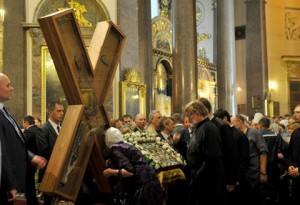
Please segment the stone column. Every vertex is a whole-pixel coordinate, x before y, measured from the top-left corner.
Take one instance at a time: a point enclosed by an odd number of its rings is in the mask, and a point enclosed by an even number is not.
[[[234,0],[218,0],[217,3],[217,72],[218,102],[218,107],[225,109],[231,114],[235,114],[237,111],[236,88],[236,74],[235,51],[235,38],[234,15]]]
[[[139,67],[142,79],[143,79],[147,86],[146,101],[147,106],[146,107],[146,112],[147,114],[152,110],[154,109],[154,92],[152,83],[153,81],[153,71],[152,67],[153,65],[152,58],[153,54],[152,47],[152,32],[151,9],[151,1],[142,1],[138,0],[138,14],[139,42]]]
[[[265,0],[247,0],[246,3],[246,64],[247,98],[247,113],[249,116],[253,115],[257,112],[264,114],[266,108],[264,105],[264,100],[266,96],[268,89],[268,73],[267,69],[266,46],[266,38],[265,15]],[[253,104],[252,101],[256,98],[257,103]]]
[[[118,13],[118,23],[125,34],[126,34],[127,38],[124,49],[122,53],[120,64],[121,75],[125,69],[132,68],[137,68],[141,76],[142,81],[147,85],[146,106],[147,109],[145,114],[148,114],[150,109],[153,109],[154,105],[153,101],[152,80],[153,82],[152,61],[152,43],[151,10],[151,1],[129,0],[124,0],[120,1],[117,1]]]
[[[3,28],[3,34],[4,38],[3,45],[3,62],[3,71],[10,79],[11,83],[14,88],[12,100],[6,102],[6,104],[14,118],[20,123],[26,113],[26,73],[26,64],[25,41],[25,32],[22,26],[22,22],[25,22],[25,0],[4,0],[4,7],[6,11],[4,23]]]
[[[195,0],[173,0],[172,3],[172,14],[174,37],[173,56],[173,60],[172,101],[172,113],[178,112],[182,114],[184,106],[191,101],[196,99],[197,95],[197,58],[196,37]]]

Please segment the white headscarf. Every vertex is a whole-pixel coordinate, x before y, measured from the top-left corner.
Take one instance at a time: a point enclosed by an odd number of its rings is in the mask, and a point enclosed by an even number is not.
[[[110,128],[106,130],[105,135],[105,142],[106,146],[110,148],[115,144],[120,142],[124,142],[123,135],[119,129],[112,127],[110,127]]]

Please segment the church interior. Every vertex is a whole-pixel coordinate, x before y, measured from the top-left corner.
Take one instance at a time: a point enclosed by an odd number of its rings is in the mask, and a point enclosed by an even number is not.
[[[92,38],[98,22],[111,20],[126,37],[124,46],[114,75],[108,97],[105,101],[108,115],[112,120],[126,114],[134,115],[141,113],[148,115],[151,110],[160,110],[162,115],[169,116],[176,112],[182,113],[187,103],[200,97],[206,97],[212,103],[213,109],[222,108],[228,110],[230,114],[245,114],[251,119],[257,111],[271,117],[289,114],[300,101],[300,0],[197,0],[193,1],[161,0],[142,1],[137,0],[0,0],[0,71],[9,76],[14,89],[13,100],[6,103],[10,111],[21,125],[23,116],[30,115],[40,118],[44,123],[47,118],[46,107],[50,101],[61,101],[65,106],[71,105],[62,86],[62,81],[59,77],[47,44],[38,19],[56,12],[72,8],[84,42],[87,49],[91,47]],[[90,89],[83,89],[80,94],[85,105],[95,106]],[[99,79],[106,83],[106,78]]]
[[[141,1],[91,0],[39,0],[21,1],[17,3],[1,0],[0,55],[0,70],[11,77],[14,88],[14,102],[10,102],[9,106],[16,118],[21,120],[24,115],[29,114],[40,117],[44,123],[46,119],[46,104],[52,100],[58,99],[67,103],[50,54],[38,22],[38,18],[65,8],[74,8],[76,15],[86,47],[88,47],[97,22],[110,20],[119,26],[127,38],[114,79],[107,107],[113,119],[128,113],[135,115],[140,112],[146,114],[155,109],[161,110],[163,114],[169,116],[175,112],[182,112],[182,108],[190,101],[201,96],[210,99],[214,107],[227,109],[231,113],[243,113],[250,117],[259,112],[271,116],[288,114],[298,102],[299,84],[299,36],[298,32],[299,4],[297,0],[282,1],[278,0],[264,1],[259,0],[235,1],[199,0],[188,3],[182,3],[175,1]],[[86,101],[90,97],[85,95]]]

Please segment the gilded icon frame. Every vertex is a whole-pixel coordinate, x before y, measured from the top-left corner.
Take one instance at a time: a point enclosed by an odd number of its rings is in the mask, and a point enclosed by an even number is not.
[[[139,113],[146,114],[146,92],[147,88],[146,84],[140,82],[140,76],[136,69],[132,68],[131,68],[126,71],[126,72],[123,80],[120,85],[121,89],[121,107],[120,105],[122,115],[127,114],[134,116]]]

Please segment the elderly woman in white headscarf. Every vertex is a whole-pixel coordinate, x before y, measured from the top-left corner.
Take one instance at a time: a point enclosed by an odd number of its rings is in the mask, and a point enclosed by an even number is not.
[[[135,147],[125,142],[124,141],[121,131],[115,128],[111,127],[105,133],[105,142],[106,146],[110,149],[109,159],[111,163],[111,167],[104,170],[103,173],[106,177],[115,176],[121,175],[122,179],[123,190],[128,196],[129,204],[133,204],[140,205],[138,204],[149,205],[161,205],[163,202],[163,192],[160,184],[156,176],[156,173],[152,166],[147,162],[145,158],[139,150]]]

